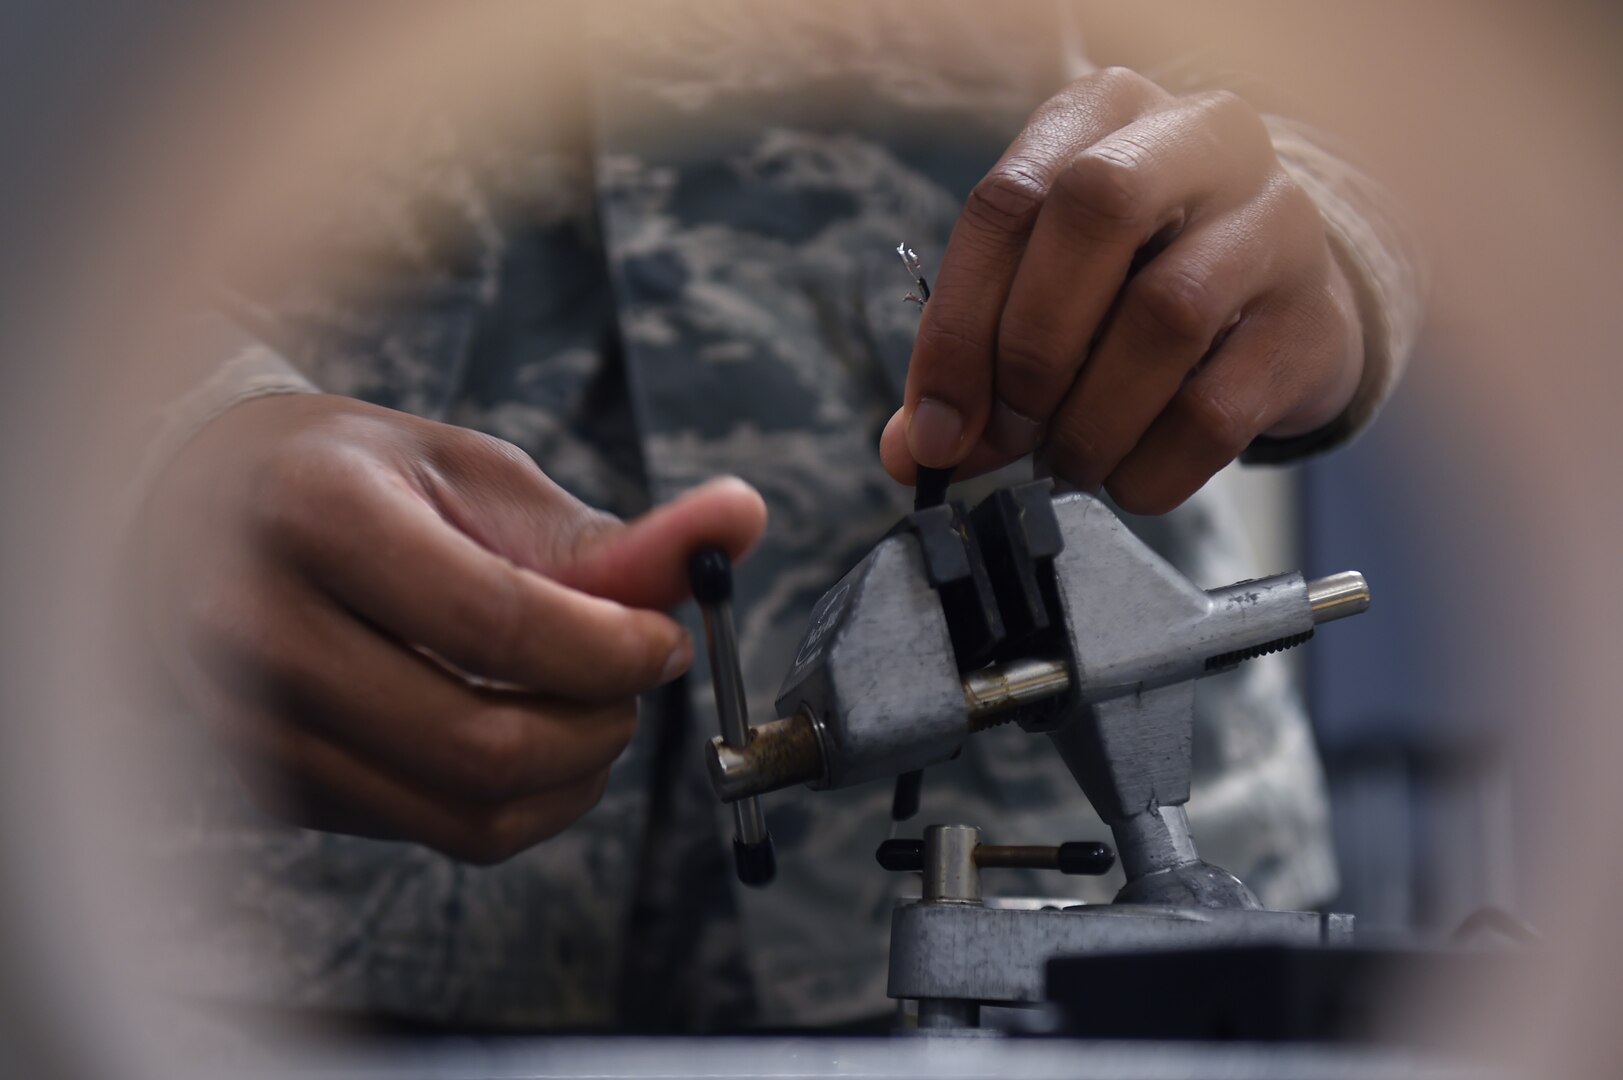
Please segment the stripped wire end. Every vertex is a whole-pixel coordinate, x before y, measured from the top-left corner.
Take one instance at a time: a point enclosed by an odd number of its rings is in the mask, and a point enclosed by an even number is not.
[[[903,242],[898,245],[896,251],[910,275],[916,278],[922,275],[922,268],[916,253]]]
[[[904,301],[917,304],[920,308],[924,307],[930,297],[929,286],[923,274],[921,264],[915,252],[903,242],[899,244],[896,250],[907,271],[914,281],[917,288],[917,292],[910,292],[903,297]]]

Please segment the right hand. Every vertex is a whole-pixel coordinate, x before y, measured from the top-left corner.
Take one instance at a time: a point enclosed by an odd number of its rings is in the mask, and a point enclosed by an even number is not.
[[[664,613],[687,595],[686,556],[699,545],[717,544],[737,560],[765,528],[760,496],[738,479],[714,480],[629,523],[590,509],[555,485],[515,446],[481,434],[328,395],[292,395],[245,402],[212,421],[169,463],[142,515],[137,537],[153,639],[183,698],[229,746],[257,800],[276,815],[327,831],[417,841],[467,862],[498,862],[557,833],[596,804],[635,726],[637,695],[682,674],[694,648],[682,626]]]

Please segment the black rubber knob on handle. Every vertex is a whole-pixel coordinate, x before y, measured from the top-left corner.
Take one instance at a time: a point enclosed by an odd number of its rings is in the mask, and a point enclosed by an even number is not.
[[[914,511],[941,505],[946,501],[946,494],[954,473],[954,468],[932,468],[920,466],[916,471]]]
[[[730,560],[724,551],[717,547],[711,546],[698,549],[691,554],[688,561],[689,581],[696,601],[704,607],[730,601],[733,591],[732,570]]]
[[[1091,842],[1067,842],[1059,845],[1057,851],[1058,869],[1063,873],[1071,875],[1101,875],[1109,872],[1115,864],[1115,853],[1106,843]]]
[[[922,872],[924,847],[922,839],[891,838],[881,842],[876,852],[876,858],[883,869],[892,872]]]
[[[918,812],[921,804],[923,769],[908,771],[897,776],[894,784],[891,817],[894,822],[910,821]]]
[[[776,867],[774,846],[769,833],[760,843],[751,845],[735,837],[733,846],[737,876],[743,884],[756,887],[762,887],[770,883],[775,877]]]

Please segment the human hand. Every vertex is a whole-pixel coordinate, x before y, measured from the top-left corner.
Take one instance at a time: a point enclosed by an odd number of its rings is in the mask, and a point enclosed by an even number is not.
[[[921,321],[909,369],[904,405],[888,423],[880,444],[884,465],[900,481],[912,483],[918,466],[957,466],[960,477],[988,471],[1035,451],[1057,477],[1094,492],[1102,486],[1129,512],[1160,513],[1179,505],[1258,436],[1304,435],[1332,421],[1351,402],[1362,372],[1363,338],[1352,288],[1331,255],[1318,208],[1281,167],[1259,114],[1228,92],[1177,98],[1127,69],[1110,69],[1083,78],[1040,107],[1002,158],[972,192],[956,225]]]
[[[336,396],[296,395],[248,401],[209,423],[170,463],[146,507],[137,533],[151,634],[182,695],[231,750],[257,800],[278,816],[325,830],[420,842],[468,862],[498,862],[554,834],[594,806],[635,727],[637,694],[683,673],[693,646],[682,626],[662,612],[685,597],[687,553],[703,544],[718,544],[736,560],[759,538],[766,516],[760,496],[738,479],[715,480],[627,524],[583,505],[550,481],[520,449],[499,440]]]

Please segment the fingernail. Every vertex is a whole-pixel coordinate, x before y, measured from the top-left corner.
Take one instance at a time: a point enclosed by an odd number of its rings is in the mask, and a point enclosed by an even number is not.
[[[985,435],[992,444],[1008,453],[1022,455],[1032,452],[1040,442],[1042,431],[1041,423],[1028,417],[1008,406],[1000,399],[993,404]]]
[[[684,635],[681,642],[670,653],[661,672],[658,683],[662,685],[671,681],[678,677],[686,671],[691,663],[693,656],[693,646],[690,638]]]
[[[963,420],[959,411],[947,403],[931,398],[922,398],[915,408],[908,430],[909,449],[917,463],[929,467],[944,467],[954,464],[963,438]]]

